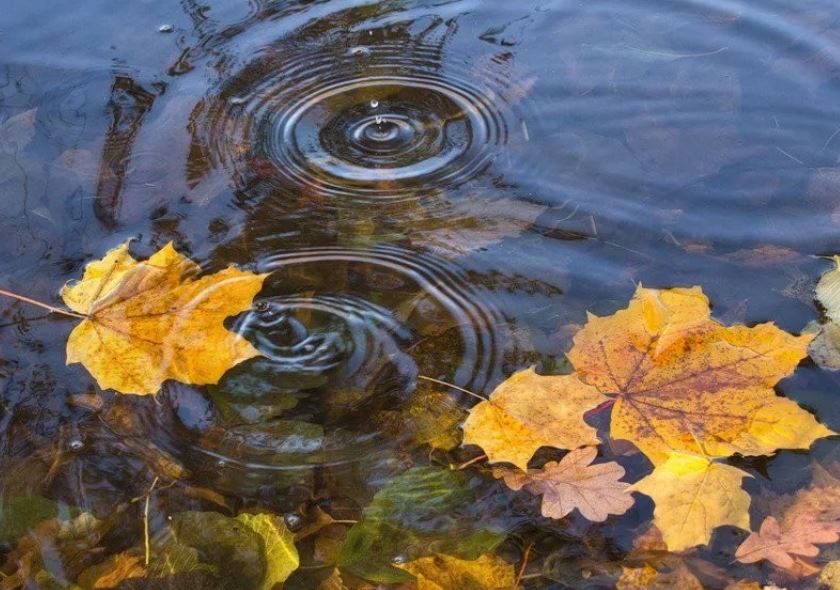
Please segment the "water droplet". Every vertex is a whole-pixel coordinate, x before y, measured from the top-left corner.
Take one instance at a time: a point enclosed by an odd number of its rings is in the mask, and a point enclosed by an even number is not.
[[[286,525],[290,531],[294,532],[298,530],[302,527],[304,522],[301,516],[295,513],[288,513],[284,515],[284,521]]]
[[[174,31],[174,26],[171,24],[164,24],[159,27],[158,30],[161,33],[170,33]]]
[[[382,116],[381,115],[377,115],[375,119],[375,123],[377,126],[381,126],[383,124],[384,120]]]
[[[222,469],[226,467],[227,465],[227,463],[223,460],[221,459],[216,462],[216,467],[220,469]]]
[[[81,439],[75,438],[68,441],[68,448],[72,451],[79,451],[84,448],[84,443]]]
[[[392,558],[392,563],[396,565],[400,565],[404,564],[408,562],[408,557],[403,554],[399,554]]]
[[[374,99],[370,101],[370,107],[373,109],[377,109],[379,106],[379,101],[375,99]]]

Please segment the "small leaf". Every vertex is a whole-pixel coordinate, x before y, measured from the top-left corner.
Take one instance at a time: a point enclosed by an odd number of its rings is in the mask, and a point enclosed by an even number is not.
[[[825,310],[827,315],[832,321],[840,323],[840,256],[833,256],[832,260],[836,266],[823,274],[816,287],[816,295],[818,300]]]
[[[748,530],[750,497],[741,487],[742,480],[750,475],[734,467],[709,460],[705,458],[682,453],[672,453],[667,461],[656,467],[653,472],[632,486],[631,490],[640,492],[652,498],[655,503],[653,523],[661,532],[669,550],[676,552],[709,542],[713,529],[725,525],[731,525]]]
[[[481,402],[472,408],[464,426],[464,443],[480,445],[491,462],[509,462],[524,470],[534,453],[542,446],[572,449],[582,446],[598,444],[596,430],[584,422],[583,413],[609,400],[594,387],[582,383],[574,376],[539,376],[532,367],[512,375],[491,394],[488,401]]]
[[[837,542],[840,537],[840,522],[829,522],[819,521],[808,515],[800,515],[784,530],[773,516],[768,516],[762,524],[758,532],[753,532],[737,549],[735,555],[737,560],[743,563],[754,563],[762,560],[766,560],[783,569],[793,569],[797,564],[796,557],[815,557],[820,553],[817,545]]]
[[[282,518],[267,514],[259,514],[255,515],[243,513],[235,518],[243,523],[260,536],[263,540],[266,563],[266,572],[261,589],[270,590],[287,579],[299,566],[299,558],[297,549],[294,543],[294,536],[287,528]]]
[[[37,109],[31,109],[10,117],[0,125],[0,153],[12,154],[16,153],[28,145],[34,137],[35,133],[35,125],[37,110]]]
[[[417,590],[508,590],[514,587],[515,581],[514,567],[498,557],[491,555],[482,555],[478,559],[469,561],[442,554],[423,558],[398,566],[417,578]]]
[[[518,490],[523,488],[536,495],[543,495],[541,514],[550,518],[560,519],[577,509],[585,519],[595,522],[603,522],[611,515],[622,515],[633,505],[634,501],[628,490],[629,484],[619,481],[626,473],[618,463],[612,462],[591,465],[597,454],[595,447],[586,447],[569,452],[560,462],[548,462],[542,469],[528,472],[498,469],[494,470],[494,475],[503,477],[505,482],[511,489]]]
[[[639,568],[622,568],[622,574],[616,585],[616,590],[704,590],[702,584],[688,569],[681,561],[672,567],[666,567],[660,571],[647,564]]]

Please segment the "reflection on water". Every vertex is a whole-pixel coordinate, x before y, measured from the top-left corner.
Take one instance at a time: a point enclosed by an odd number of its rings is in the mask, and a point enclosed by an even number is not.
[[[131,236],[140,256],[171,240],[210,271],[232,263],[272,273],[254,309],[231,323],[265,353],[210,388],[170,386],[156,399],[117,399],[99,391],[79,366],[65,367],[62,343],[72,326],[7,301],[2,307],[0,453],[4,460],[3,495],[42,494],[102,514],[145,492],[155,474],[222,492],[244,506],[257,501],[285,511],[314,496],[346,496],[361,506],[386,478],[428,458],[428,448],[376,419],[412,408],[422,374],[486,394],[508,373],[535,363],[544,372],[562,372],[570,338],[588,311],[609,313],[642,282],[647,286],[702,284],[722,318],[748,323],[772,319],[794,333],[817,315],[810,294],[823,264],[815,255],[840,251],[840,50],[836,2],[621,2],[323,1],[91,2],[70,9],[38,0],[7,7],[0,42],[0,212],[3,285],[46,301],[89,260]],[[781,386],[785,393],[810,406],[829,427],[840,426],[833,399],[836,377],[807,368]],[[510,531],[545,528],[548,576],[572,587],[590,587],[564,570],[582,571],[571,545],[543,522],[510,518]],[[781,456],[762,468],[777,476],[759,485],[794,490],[796,457]],[[3,122],[31,110],[35,134],[15,140]],[[607,533],[604,552],[628,548],[624,529]],[[454,390],[447,399],[460,409],[473,404]],[[816,450],[831,457],[830,440]]]

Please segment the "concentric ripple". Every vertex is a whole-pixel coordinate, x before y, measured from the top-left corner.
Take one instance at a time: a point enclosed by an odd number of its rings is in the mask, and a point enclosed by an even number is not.
[[[463,272],[446,261],[394,247],[359,250],[334,247],[304,249],[280,253],[260,263],[258,271],[271,273],[256,307],[242,318],[235,328],[257,346],[265,356],[237,369],[218,388],[224,390],[226,411],[240,407],[250,412],[219,423],[204,436],[195,450],[235,472],[234,479],[243,483],[246,476],[259,483],[260,474],[307,469],[314,465],[343,465],[366,461],[375,465],[392,460],[398,446],[409,443],[390,432],[386,435],[375,418],[380,412],[397,413],[411,403],[418,374],[430,375],[476,391],[485,391],[499,376],[504,319],[487,300],[487,294],[469,282]],[[465,408],[473,405],[468,397],[455,393],[455,400]]]
[[[511,104],[505,98],[505,82],[477,68],[468,70],[455,59],[442,64],[440,47],[428,45],[405,46],[390,43],[356,48],[342,53],[326,50],[305,51],[281,61],[268,58],[255,60],[220,88],[215,102],[208,102],[200,128],[215,164],[231,170],[241,186],[252,187],[255,182],[266,182],[279,189],[315,190],[332,197],[342,197],[365,203],[399,199],[421,188],[441,189],[461,184],[473,178],[489,165],[507,142],[514,115]]]

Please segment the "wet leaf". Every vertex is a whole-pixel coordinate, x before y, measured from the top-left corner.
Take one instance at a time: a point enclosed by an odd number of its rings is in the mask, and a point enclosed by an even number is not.
[[[716,462],[703,457],[681,453],[672,453],[666,461],[655,468],[653,472],[632,486],[630,490],[641,492],[654,500],[655,506],[653,524],[661,531],[669,551],[679,551],[708,543],[713,530],[719,526],[730,525],[749,530],[749,515],[750,497],[741,487],[742,481],[748,474],[734,467]]]
[[[258,355],[258,351],[242,337],[225,329],[223,320],[247,309],[266,277],[230,267],[212,275],[195,278],[200,269],[195,263],[177,253],[170,243],[144,262],[138,262],[130,256],[127,243],[112,250],[101,260],[89,263],[81,281],[65,286],[61,293],[64,302],[74,311],[88,317],[72,331],[67,344],[67,363],[83,363],[102,388],[111,388],[123,393],[152,394],[157,392],[164,380],[171,379],[192,384],[216,384],[226,370],[240,362]]]
[[[491,462],[509,462],[524,470],[534,453],[543,446],[571,449],[587,445],[598,445],[597,431],[583,421],[583,413],[608,400],[595,387],[584,384],[573,376],[541,376],[530,368],[514,374],[493,391],[489,399],[473,407],[464,425],[464,443],[481,446]]]
[[[395,438],[409,437],[415,445],[428,445],[433,448],[448,451],[458,446],[462,439],[460,427],[467,412],[460,408],[451,395],[444,392],[432,390],[426,387],[419,387],[405,407],[400,410],[387,410],[377,413],[373,420],[382,425],[383,435]]]
[[[753,532],[738,548],[735,555],[737,560],[743,563],[754,563],[762,560],[766,560],[783,569],[794,569],[797,565],[797,557],[815,557],[820,553],[817,545],[837,542],[840,537],[840,522],[831,522],[819,521],[808,515],[800,515],[789,526],[782,528],[776,518],[769,516],[764,520],[758,532]]]
[[[824,308],[829,319],[835,322],[840,322],[840,256],[835,256],[831,258],[836,267],[824,273],[817,284],[816,291],[817,299]]]
[[[256,533],[262,538],[266,563],[266,572],[261,589],[270,590],[287,579],[299,566],[299,555],[294,543],[294,536],[287,528],[282,518],[267,514],[240,514],[236,518]]]
[[[464,590],[508,590],[514,586],[515,580],[514,567],[498,557],[491,555],[483,555],[475,560],[464,560],[446,555],[436,555],[422,558],[397,566],[417,577],[416,590],[449,590],[453,589]]]
[[[688,569],[682,562],[678,562],[675,566],[661,571],[647,564],[639,568],[623,568],[623,572],[616,585],[617,590],[670,590],[674,589],[685,590],[704,590],[702,584]]]
[[[659,290],[639,287],[627,308],[607,317],[590,316],[585,327],[576,336],[569,357],[582,383],[617,398],[611,416],[611,437],[632,441],[656,466],[667,460],[672,450],[724,458],[735,453],[750,455],[770,454],[780,448],[807,449],[816,439],[834,434],[792,401],[775,395],[773,385],[793,371],[805,354],[811,336],[792,336],[769,323],[751,327],[740,325],[725,327],[710,317],[709,302],[700,288]]]
[[[35,124],[37,112],[37,108],[28,110],[8,118],[0,124],[0,153],[12,154],[16,153],[28,145],[34,137],[35,133]]]
[[[79,577],[78,582],[84,589],[105,589],[118,587],[121,582],[134,578],[144,578],[146,573],[143,563],[143,558],[138,555],[134,555],[127,553],[120,553],[110,557],[103,562],[85,570]]]
[[[503,469],[494,469],[494,475],[503,477],[506,484],[513,490],[525,489],[533,494],[543,496],[541,512],[546,517],[560,519],[577,509],[585,519],[595,522],[605,521],[610,515],[622,515],[633,505],[634,501],[628,490],[630,484],[619,481],[626,473],[618,463],[612,462],[591,465],[598,453],[594,447],[586,447],[569,452],[560,462],[548,462],[542,469],[525,472]]]
[[[808,353],[811,358],[816,364],[825,369],[834,370],[840,370],[840,325],[831,321],[823,325],[813,322],[809,323],[806,327],[804,331],[808,333],[812,333],[816,334],[814,338],[809,345]]]
[[[493,526],[487,517],[476,508],[476,498],[468,486],[468,477],[461,472],[429,467],[420,467],[411,469],[390,481],[378,492],[363,512],[361,521],[351,528],[339,558],[338,565],[365,579],[377,582],[396,583],[410,580],[411,576],[393,565],[395,558],[399,557],[413,560],[436,552],[448,554],[466,559],[475,559],[491,550],[503,540],[504,534]]]
[[[14,497],[4,498],[0,507],[0,542],[6,543],[15,541],[24,535],[38,523],[59,516],[59,507],[55,502],[39,496],[16,496]]]

